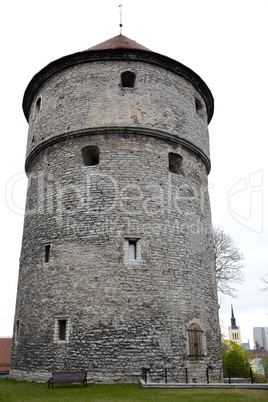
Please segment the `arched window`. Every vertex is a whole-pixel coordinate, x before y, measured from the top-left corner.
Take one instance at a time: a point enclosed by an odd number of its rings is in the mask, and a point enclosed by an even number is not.
[[[40,110],[41,108],[41,97],[39,97],[36,102],[36,107],[35,108],[37,114]]]
[[[121,74],[121,87],[124,88],[134,88],[135,80],[136,76],[133,72],[129,71],[126,71]]]
[[[203,354],[202,335],[203,332],[200,327],[197,323],[192,323],[189,327],[187,331],[188,331],[189,345],[189,359],[192,360],[202,360],[204,356]]]
[[[180,174],[182,173],[182,156],[176,153],[171,153],[173,152],[169,153],[169,171],[173,173]]]
[[[87,146],[82,149],[82,153],[83,161],[85,166],[93,166],[99,164],[99,148],[96,146]]]
[[[201,118],[203,115],[203,107],[201,101],[197,98],[195,98],[195,107],[197,115],[199,115]]]

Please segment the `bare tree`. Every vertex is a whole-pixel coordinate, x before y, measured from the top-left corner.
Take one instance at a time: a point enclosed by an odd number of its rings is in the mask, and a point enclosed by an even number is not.
[[[264,291],[268,291],[268,278],[261,278],[261,280],[265,285],[265,287],[259,290]]]
[[[213,228],[213,235],[215,252],[216,268],[216,272],[217,288],[219,292],[225,295],[228,295],[232,297],[236,297],[236,290],[233,285],[237,283],[242,283],[244,279],[244,275],[242,271],[245,266],[243,262],[244,258],[243,253],[239,249],[230,235],[225,233],[221,227],[217,226]]]

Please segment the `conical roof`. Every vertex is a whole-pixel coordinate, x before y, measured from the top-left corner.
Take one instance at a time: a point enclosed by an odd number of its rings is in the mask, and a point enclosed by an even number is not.
[[[151,50],[139,44],[135,41],[121,34],[119,35],[114,37],[96,45],[86,50],[86,51],[101,50],[124,49],[132,49],[150,51],[151,53]]]

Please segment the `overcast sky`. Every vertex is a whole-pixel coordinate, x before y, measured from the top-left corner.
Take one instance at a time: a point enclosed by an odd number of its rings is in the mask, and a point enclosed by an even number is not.
[[[223,333],[227,335],[227,328],[230,324],[230,306],[232,302],[237,322],[241,329],[243,343],[249,339],[252,347],[254,326],[268,326],[268,293],[258,291],[262,286],[261,277],[268,276],[268,242],[267,211],[268,169],[267,154],[268,42],[268,0],[167,0],[158,2],[154,0],[123,0],[123,34],[154,51],[163,54],[183,63],[199,74],[212,91],[215,101],[215,114],[209,126],[211,149],[212,168],[209,178],[213,224],[222,226],[234,239],[245,256],[245,282],[237,287],[237,299],[221,298],[220,316]],[[49,0],[45,2],[10,0],[1,5],[1,113],[1,134],[2,146],[1,169],[1,248],[0,295],[0,336],[11,336],[14,315],[27,181],[24,172],[24,164],[28,127],[21,108],[24,91],[33,75],[50,62],[65,55],[81,51],[119,34],[119,0],[75,0]]]

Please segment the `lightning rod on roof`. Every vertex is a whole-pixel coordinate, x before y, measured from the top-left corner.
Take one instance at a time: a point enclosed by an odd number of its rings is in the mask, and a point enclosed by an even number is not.
[[[119,23],[120,29],[120,36],[122,33],[122,25],[123,27],[122,20],[122,4],[119,5],[120,11],[120,25]]]

